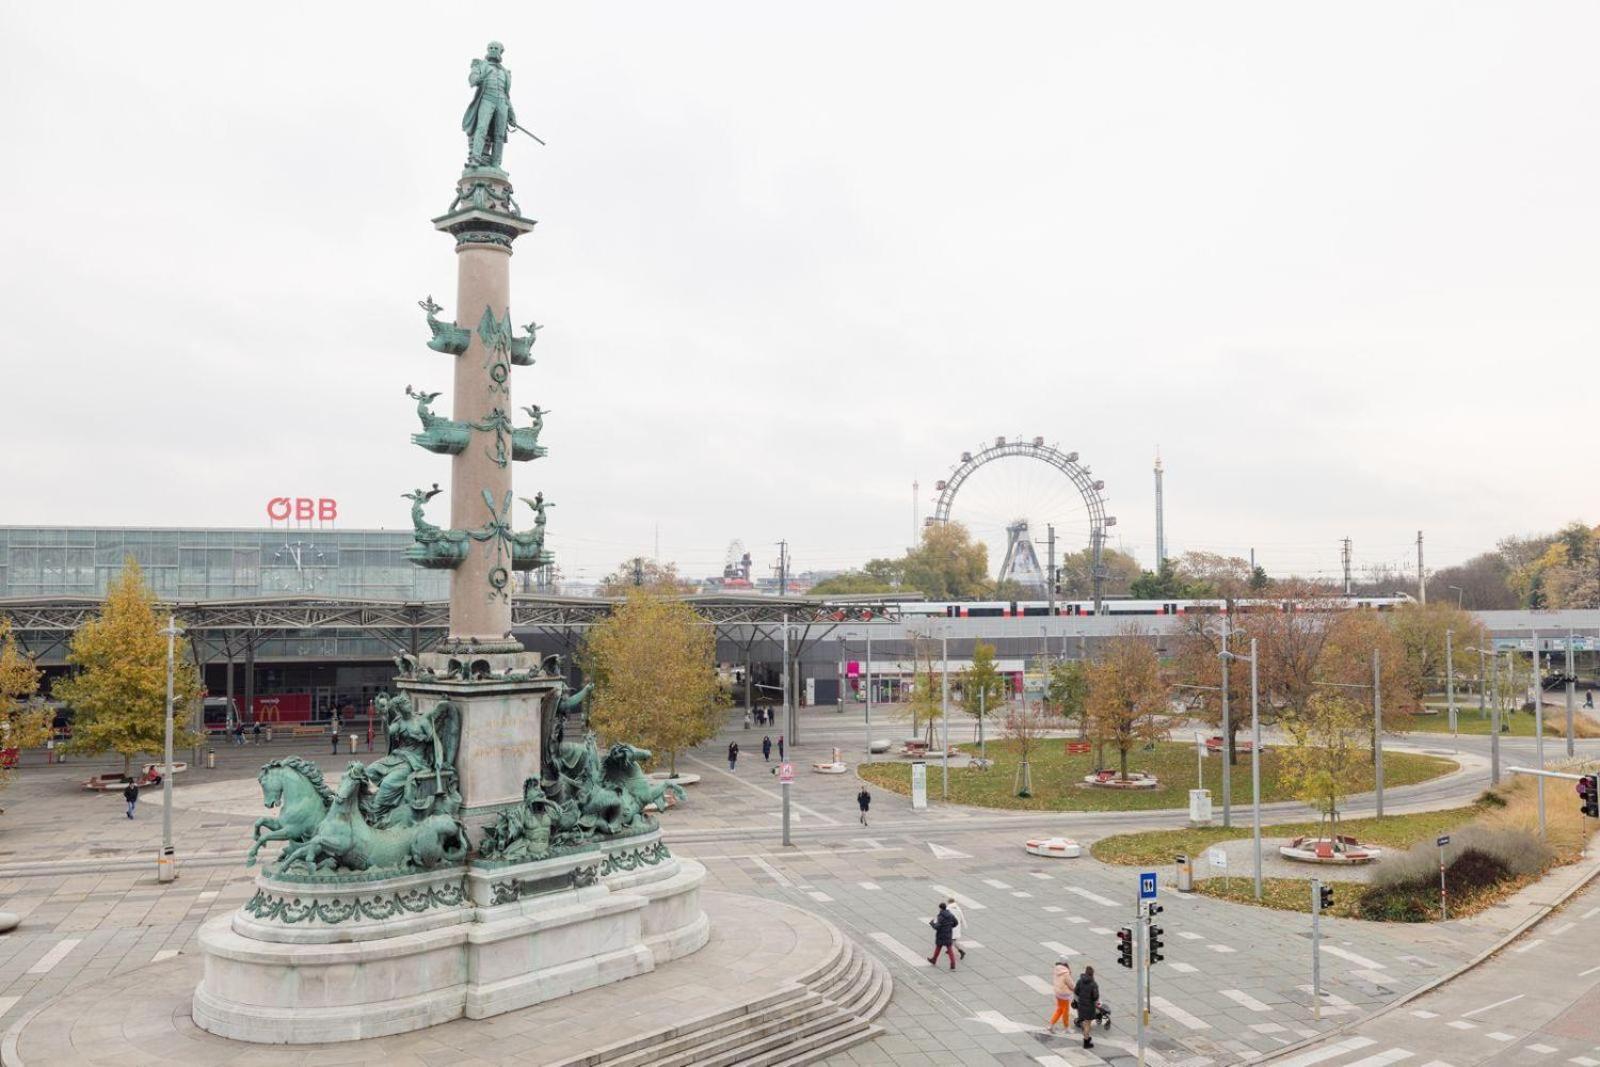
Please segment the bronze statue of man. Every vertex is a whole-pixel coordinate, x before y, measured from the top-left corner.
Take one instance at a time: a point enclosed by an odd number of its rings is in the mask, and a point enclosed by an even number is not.
[[[500,166],[504,146],[510,127],[516,125],[515,113],[510,100],[511,72],[502,65],[503,44],[492,40],[487,46],[485,59],[473,59],[469,75],[469,85],[475,86],[475,94],[464,115],[462,126],[469,139],[468,166]]]

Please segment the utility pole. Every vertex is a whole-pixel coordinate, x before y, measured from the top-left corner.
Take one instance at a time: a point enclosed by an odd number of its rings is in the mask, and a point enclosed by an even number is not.
[[[644,583],[644,570],[642,557],[635,557],[633,561],[633,585],[636,587],[642,587]]]
[[[1422,606],[1426,606],[1427,600],[1423,550],[1423,531],[1419,530],[1416,537],[1417,555],[1417,567],[1419,590],[1419,601]]]
[[[1570,759],[1575,753],[1575,727],[1574,722],[1575,680],[1575,660],[1573,646],[1574,638],[1573,631],[1569,628],[1566,639],[1565,660],[1566,734],[1566,754]]]
[[[780,590],[780,596],[787,596],[787,581],[788,567],[787,544],[786,540],[781,540],[778,544],[780,548],[780,558],[778,566]]]
[[[1252,823],[1255,899],[1260,904],[1263,895],[1262,866],[1260,765],[1261,737],[1258,704],[1258,659],[1257,638],[1251,638],[1250,667],[1251,676],[1252,794]]]
[[[1454,687],[1453,654],[1453,630],[1447,628],[1446,635],[1447,700],[1448,720],[1453,737],[1457,735],[1458,729],[1458,721]]]
[[[1158,447],[1154,467],[1155,507],[1156,569],[1158,574],[1166,557],[1166,543],[1164,531],[1163,468]]]
[[[1532,666],[1531,687],[1534,698],[1535,727],[1535,748],[1538,767],[1541,772],[1545,769],[1542,701],[1543,685],[1540,677],[1538,635],[1536,629],[1531,629],[1532,647]],[[1537,797],[1539,830],[1541,838],[1545,837],[1546,825],[1544,779],[1542,773],[1537,780]]]
[[[1225,604],[1222,626],[1221,685],[1222,755],[1222,824],[1224,828],[1231,827],[1231,726],[1229,702],[1229,662],[1231,657],[1229,648],[1230,622],[1229,605]]]
[[[1350,596],[1352,592],[1352,578],[1351,574],[1352,562],[1352,540],[1347,537],[1342,540],[1342,548],[1341,552],[1343,575],[1343,592],[1346,597]]]
[[[1380,651],[1374,647],[1373,654],[1373,696],[1374,718],[1373,746],[1375,786],[1375,815],[1380,819],[1383,815],[1382,707],[1381,703],[1380,666]]]
[[[947,626],[941,631],[942,653],[942,759],[942,798],[947,803],[949,798],[949,768],[948,761],[949,737],[948,733],[949,717],[948,630]]]
[[[1320,917],[1323,900],[1323,888],[1320,878],[1312,878],[1311,883],[1312,938],[1312,995],[1315,1019],[1320,1023],[1321,1017],[1320,964]]]
[[[865,711],[866,741],[866,759],[870,763],[872,754],[871,747],[872,736],[871,725],[873,692],[872,685],[872,659],[871,646],[872,632],[870,623],[865,631],[866,646],[865,673],[866,696]]]
[[[1047,562],[1046,579],[1048,603],[1047,616],[1053,618],[1056,613],[1056,578],[1055,555],[1055,533],[1053,525],[1047,524]]]
[[[793,733],[794,717],[790,696],[789,618],[787,612],[782,615],[782,654],[783,660],[780,675],[780,682],[782,691],[783,713],[788,746],[791,751],[794,741]]]
[[[1499,660],[1497,652],[1492,662],[1492,683],[1494,696],[1491,715],[1491,785],[1497,785],[1500,779],[1500,753],[1499,749],[1501,722],[1501,692],[1499,680]]]
[[[162,850],[158,865],[158,882],[170,882],[176,878],[176,864],[172,833],[172,786],[173,764],[175,643],[181,631],[176,624],[175,614],[169,614],[169,622],[164,632],[167,637],[166,686],[164,760],[162,779],[163,804],[162,813]]]

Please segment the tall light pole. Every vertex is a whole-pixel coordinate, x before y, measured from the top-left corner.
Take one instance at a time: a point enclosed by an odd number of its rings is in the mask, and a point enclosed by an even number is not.
[[[1229,662],[1231,655],[1228,648],[1230,634],[1228,608],[1226,603],[1222,624],[1221,681],[1222,763],[1222,827],[1231,827],[1231,728],[1229,702]]]
[[[866,758],[870,763],[871,757],[871,721],[873,694],[872,683],[871,635],[872,631],[870,624],[865,631],[866,650],[865,655],[865,680],[866,690],[865,713],[866,747]]]
[[[1575,755],[1575,660],[1573,646],[1574,638],[1573,631],[1569,628],[1566,639],[1564,679],[1565,679],[1566,722],[1566,755],[1570,758]]]
[[[1453,650],[1453,630],[1447,628],[1446,635],[1447,699],[1448,719],[1453,738],[1457,735],[1458,728],[1457,711],[1454,692]]]
[[[942,743],[942,799],[947,802],[949,798],[949,773],[948,760],[949,738],[948,734],[949,688],[948,665],[948,624],[941,629],[942,654]]]
[[[1374,735],[1375,816],[1380,819],[1383,815],[1383,770],[1382,747],[1382,716],[1380,670],[1380,651],[1375,647],[1373,651],[1373,679]]]
[[[164,728],[164,765],[162,778],[163,796],[162,821],[162,852],[158,869],[158,881],[171,881],[176,877],[175,856],[172,834],[172,802],[175,660],[176,637],[182,632],[177,626],[175,614],[169,614],[168,625],[163,632],[167,637],[166,682]]]
[[[1258,642],[1253,637],[1250,642],[1250,653],[1248,657],[1228,652],[1222,654],[1224,669],[1231,659],[1248,660],[1250,668],[1251,704],[1251,746],[1253,869],[1255,899],[1260,902],[1263,893],[1262,868],[1260,771],[1260,756],[1261,740],[1259,712],[1258,662],[1257,658]]]
[[[1531,691],[1534,697],[1535,729],[1535,752],[1539,770],[1543,772],[1545,768],[1542,701],[1543,688],[1539,672],[1539,660],[1538,635],[1536,629],[1530,629],[1532,644],[1532,662]],[[1537,779],[1537,799],[1539,831],[1541,838],[1545,836],[1546,822],[1544,778],[1542,773]]]

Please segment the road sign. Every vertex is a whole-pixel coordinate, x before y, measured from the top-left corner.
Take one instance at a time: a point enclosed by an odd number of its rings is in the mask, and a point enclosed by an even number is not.
[[[1156,899],[1158,885],[1156,872],[1142,872],[1139,876],[1139,899],[1143,901]]]
[[[1446,835],[1437,836],[1436,843],[1437,847],[1443,848],[1450,843],[1450,837],[1447,833]]]
[[[1219,847],[1213,847],[1208,849],[1206,854],[1210,865],[1214,868],[1224,870],[1228,869],[1228,857],[1226,851]]]
[[[927,808],[927,786],[926,763],[922,761],[914,761],[911,766],[912,774],[912,809],[921,810]]]
[[[794,780],[794,771],[793,764],[788,762],[780,763],[778,777],[781,784],[791,784]]]

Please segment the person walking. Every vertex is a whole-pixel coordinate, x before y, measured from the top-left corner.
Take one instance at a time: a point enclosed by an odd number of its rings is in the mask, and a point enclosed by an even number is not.
[[[953,951],[953,932],[958,924],[957,920],[941,899],[936,916],[928,923],[935,930],[935,950],[933,956],[928,959],[929,964],[936,966],[941,950],[948,955],[950,969],[956,969],[956,957]]]
[[[763,761],[770,761],[770,757],[773,745],[771,740],[770,735],[764,735],[762,742]]]
[[[252,730],[253,743],[260,744],[262,732],[261,723],[258,721],[254,723]]]
[[[735,770],[739,751],[739,747],[737,742],[730,742],[727,755],[729,768],[730,771]]]
[[[1585,696],[1585,701],[1583,705],[1585,709],[1592,709],[1595,707],[1593,699],[1593,690],[1587,690]]]
[[[137,783],[130,780],[123,792],[123,797],[126,803],[126,817],[132,821],[134,814],[139,795],[139,789]]]
[[[1094,1048],[1090,1031],[1096,1017],[1099,1000],[1099,988],[1094,976],[1094,966],[1088,965],[1077,980],[1073,989],[1074,1006],[1077,1012],[1077,1018],[1083,1034],[1083,1049]]]
[[[785,745],[784,735],[780,734],[777,743],[777,748],[780,761],[784,761]]]
[[[746,710],[743,720],[743,728],[747,731],[752,727],[752,716],[749,710]]]
[[[860,823],[864,826],[868,826],[868,817],[871,800],[871,794],[863,784],[856,798],[860,812]]]
[[[1048,1024],[1048,1032],[1054,1033],[1058,1020],[1067,1030],[1071,1031],[1071,1003],[1074,992],[1074,980],[1068,959],[1064,956],[1058,956],[1053,971],[1052,985],[1056,1003],[1054,1012]]]
[[[339,751],[339,735],[336,731],[331,734],[332,750],[332,754],[337,755]]]
[[[967,929],[966,919],[960,906],[954,898],[950,898],[947,902],[947,907],[957,920],[957,927],[952,933],[952,944],[960,958],[964,959],[965,952],[960,943]]]

